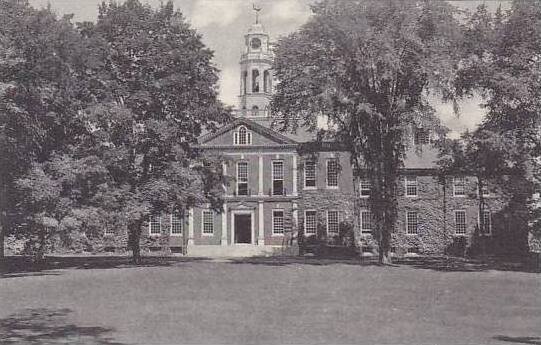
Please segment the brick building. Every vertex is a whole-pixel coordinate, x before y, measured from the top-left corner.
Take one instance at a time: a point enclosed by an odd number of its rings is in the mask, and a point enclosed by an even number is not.
[[[344,244],[343,231],[347,227],[353,234],[355,247],[367,255],[375,252],[377,247],[372,237],[372,223],[369,208],[370,184],[354,176],[349,155],[331,143],[317,144],[317,151],[307,154],[306,145],[314,145],[311,134],[301,131],[295,134],[277,132],[271,129],[271,120],[268,107],[273,91],[272,53],[269,47],[269,37],[261,24],[256,22],[245,35],[245,52],[241,55],[239,108],[235,120],[216,131],[200,137],[200,147],[207,152],[220,153],[224,158],[222,171],[234,181],[224,187],[225,202],[221,213],[206,207],[193,208],[184,215],[164,215],[151,217],[145,232],[151,247],[179,252],[183,249],[189,255],[254,255],[297,254],[300,246],[303,251],[316,239],[339,246]],[[521,247],[512,229],[513,224],[504,209],[506,204],[495,185],[483,190],[486,201],[485,214],[479,215],[479,198],[475,179],[460,176],[438,179],[436,172],[437,151],[430,145],[430,133],[417,128],[412,128],[412,138],[398,192],[399,208],[397,231],[392,234],[392,251],[398,255],[435,254],[462,254],[467,250],[478,247],[489,252],[504,252]],[[481,215],[485,220],[486,227],[481,231],[478,226]]]

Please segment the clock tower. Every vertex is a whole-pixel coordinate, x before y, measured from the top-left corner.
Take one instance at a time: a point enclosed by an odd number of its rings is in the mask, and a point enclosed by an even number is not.
[[[240,65],[241,78],[240,87],[239,115],[242,117],[259,118],[267,118],[269,115],[269,105],[273,89],[273,82],[272,65],[273,57],[269,42],[269,36],[262,25],[259,21],[259,12],[261,9],[254,6],[254,11],[256,11],[256,19],[244,37],[245,38],[244,51],[241,56]]]

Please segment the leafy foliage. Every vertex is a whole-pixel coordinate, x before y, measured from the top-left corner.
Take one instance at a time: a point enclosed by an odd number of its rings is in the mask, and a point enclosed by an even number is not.
[[[412,126],[431,128],[440,133],[444,132],[428,101],[428,92],[437,90],[446,101],[454,99],[453,83],[459,46],[460,29],[453,17],[454,9],[445,3],[428,1],[421,4],[413,2],[351,1],[325,1],[313,7],[314,17],[298,31],[279,41],[274,68],[280,82],[272,105],[274,112],[282,115],[276,122],[282,129],[295,131],[299,126],[305,126],[318,133],[321,140],[331,139],[339,141],[352,153],[352,159],[356,170],[365,172],[372,184],[371,207],[376,220],[376,237],[379,244],[381,262],[388,262],[389,240],[395,226],[397,209],[396,186]],[[328,121],[328,130],[317,129],[317,121],[324,115]]]

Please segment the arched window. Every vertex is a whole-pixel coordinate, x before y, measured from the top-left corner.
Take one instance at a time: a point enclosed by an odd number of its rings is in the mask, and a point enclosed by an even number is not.
[[[253,69],[255,70],[252,70],[252,92],[254,93],[258,93],[260,92],[259,83],[259,77],[260,75],[258,70],[257,69]]]
[[[242,82],[241,80],[242,86],[242,91],[241,91],[244,96],[247,92],[247,84],[248,72],[246,71],[245,70],[242,74]]]
[[[269,71],[267,70],[265,70],[264,73],[264,91],[265,93],[269,93],[271,92],[270,75]]]
[[[247,142],[247,131],[245,127],[243,126],[239,128],[239,144],[241,145],[245,145]]]
[[[252,116],[254,116],[254,117],[259,115],[259,109],[257,105],[254,105],[252,108]]]
[[[244,126],[240,126],[238,130],[239,131],[234,132],[234,144],[237,145],[251,145],[252,143],[252,139],[251,132],[247,130],[248,129]]]

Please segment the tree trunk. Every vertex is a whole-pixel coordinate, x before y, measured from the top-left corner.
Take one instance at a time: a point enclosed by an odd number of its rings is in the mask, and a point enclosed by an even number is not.
[[[141,258],[140,242],[141,234],[141,228],[142,222],[138,221],[130,225],[129,228],[130,233],[129,240],[129,246],[132,251],[132,262],[137,265],[141,264],[142,259]]]

